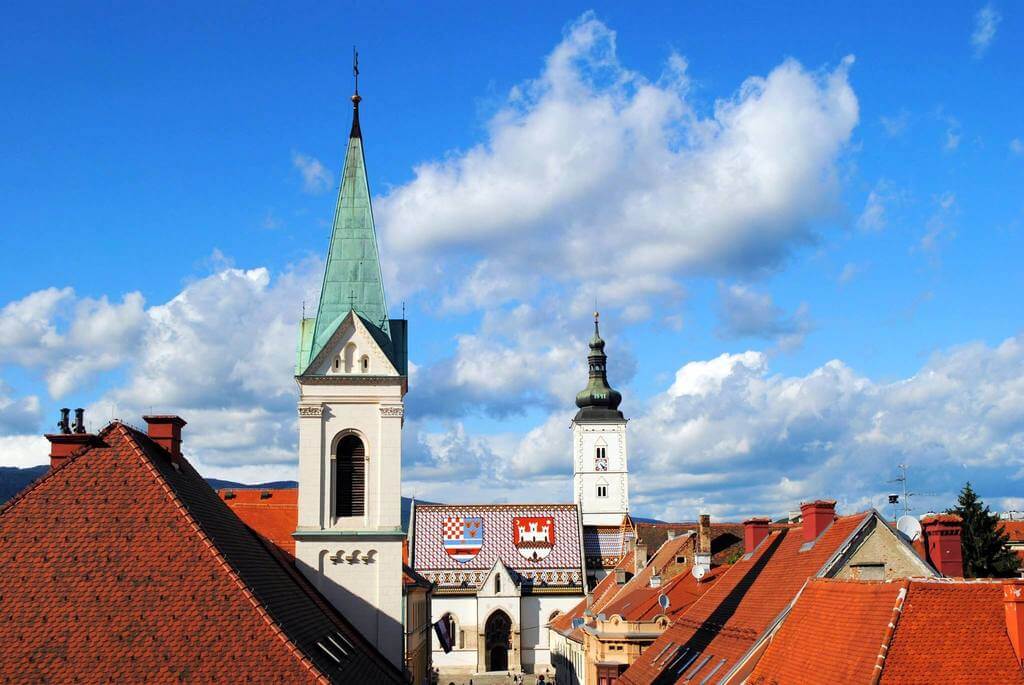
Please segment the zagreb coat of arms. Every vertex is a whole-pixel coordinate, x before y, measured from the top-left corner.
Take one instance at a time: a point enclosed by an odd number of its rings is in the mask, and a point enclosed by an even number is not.
[[[539,561],[543,559],[549,554],[555,543],[555,527],[553,518],[548,516],[539,516],[535,517],[514,517],[512,521],[513,537],[513,543],[522,557],[532,561]]]

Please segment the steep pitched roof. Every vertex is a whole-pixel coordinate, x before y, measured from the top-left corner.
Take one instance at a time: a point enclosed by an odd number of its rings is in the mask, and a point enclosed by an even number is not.
[[[564,635],[581,642],[583,633],[572,625],[574,619],[585,618],[585,613],[589,608],[592,615],[596,616],[617,594],[621,587],[617,582],[615,569],[631,570],[634,566],[634,551],[629,551],[619,562],[614,569],[599,582],[589,594],[590,596],[582,600],[569,611],[560,615],[550,624],[551,628]]]
[[[257,489],[221,489],[218,494],[238,517],[253,531],[277,547],[285,554],[293,559],[295,554],[295,541],[292,535],[297,526],[297,488],[263,490]]]
[[[717,564],[726,563],[729,558],[743,551],[743,525],[731,523],[710,523],[712,563]],[[637,539],[647,544],[649,550],[659,549],[669,539],[671,534],[677,537],[689,532],[696,532],[700,525],[696,522],[662,523],[640,522],[636,524]]]
[[[871,512],[837,518],[809,548],[805,548],[800,529],[773,529],[761,544],[726,570],[712,588],[683,613],[620,678],[619,683],[637,685],[655,682],[662,685],[696,677],[700,680],[713,674],[712,682],[718,682],[738,661],[795,597],[808,578],[818,573],[855,531],[872,516]]]
[[[815,579],[808,583],[746,681],[754,685],[809,685],[846,682],[870,682],[877,669],[881,668],[880,683],[900,684],[933,682],[938,678],[944,683],[1024,683],[1024,677],[1006,633],[1000,583],[920,579],[878,582]]]
[[[0,672],[17,680],[146,681],[367,682],[403,682],[402,676],[306,583],[295,569],[285,564],[240,521],[184,458],[175,466],[170,455],[144,434],[116,421],[99,433],[97,445],[83,449],[0,508]]]
[[[554,592],[561,593],[582,592],[585,586],[578,507],[570,504],[490,505],[432,505],[417,503],[413,512],[412,566],[419,573],[437,585],[439,593],[473,593],[479,588],[497,560],[515,573],[524,593]],[[550,522],[554,540],[540,558],[529,558],[532,547],[515,545],[514,521],[518,518],[533,519],[536,523]],[[471,558],[460,561],[446,551],[445,540],[461,522],[481,525],[480,535],[482,539]]]

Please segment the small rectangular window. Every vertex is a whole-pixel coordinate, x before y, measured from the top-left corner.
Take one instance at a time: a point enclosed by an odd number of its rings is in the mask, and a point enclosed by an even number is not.
[[[602,498],[607,496],[607,485],[598,485],[597,488],[597,496]]]

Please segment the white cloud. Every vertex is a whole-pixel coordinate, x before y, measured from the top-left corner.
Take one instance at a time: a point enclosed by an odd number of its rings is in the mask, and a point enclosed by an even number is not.
[[[1024,155],[1024,141],[1018,138],[1013,138],[1009,144],[1009,148],[1012,153],[1016,155]]]
[[[850,262],[850,263],[845,264],[837,279],[840,285],[845,285],[849,283],[859,275],[867,268],[865,266]]]
[[[952,227],[952,220],[957,212],[956,194],[947,192],[935,199],[935,210],[926,222],[924,234],[920,240],[919,245],[920,249],[929,252],[934,252],[939,248],[943,241],[948,241],[955,237]]]
[[[588,14],[572,25],[550,55],[540,76],[511,90],[502,109],[487,124],[487,140],[474,147],[416,167],[414,179],[375,201],[389,281],[406,293],[436,283],[441,274],[461,274],[445,304],[463,310],[507,299],[521,299],[543,288],[569,290],[568,299],[585,299],[611,277],[617,280],[616,294],[629,304],[631,318],[647,316],[651,298],[678,296],[681,275],[715,272],[745,273],[777,264],[791,249],[811,239],[811,222],[835,209],[836,165],[858,120],[858,101],[846,77],[852,57],[831,71],[811,72],[789,59],[764,76],[749,77],[731,97],[716,101],[711,115],[701,116],[690,101],[686,60],[673,54],[659,79],[652,82],[618,62],[614,32]]]
[[[718,331],[720,336],[728,338],[752,337],[777,340],[781,349],[793,349],[801,345],[805,336],[812,329],[807,304],[803,302],[791,316],[776,305],[769,294],[757,292],[745,285],[734,285],[727,287],[719,285],[719,312],[720,324]]]
[[[909,126],[910,122],[910,113],[904,109],[892,116],[880,116],[880,122],[887,135],[892,138],[898,137],[905,133]]]
[[[333,177],[324,164],[314,157],[298,152],[293,152],[292,161],[294,168],[298,170],[302,176],[304,192],[311,194],[320,194],[330,189],[333,184]]]
[[[38,434],[27,434],[25,435],[0,435],[0,465],[12,467],[25,468],[49,463],[49,444],[43,436]]]
[[[33,395],[17,398],[10,397],[11,389],[2,381],[0,381],[0,434],[6,434],[27,433],[38,428],[41,418],[41,407],[38,397]]]
[[[0,363],[12,363],[42,370],[51,398],[59,398],[88,384],[98,373],[116,368],[134,353],[145,323],[144,300],[138,292],[125,294],[120,303],[111,303],[105,296],[98,299],[76,297],[72,289],[47,288],[7,304],[0,312]]]
[[[971,35],[971,44],[974,49],[975,58],[980,58],[987,51],[995,37],[998,26],[1002,18],[1000,13],[989,2],[976,13],[974,30]]]
[[[886,205],[893,200],[894,196],[889,185],[885,180],[880,180],[869,193],[863,210],[856,223],[860,230],[868,232],[877,232],[882,230],[887,226],[888,220]]]

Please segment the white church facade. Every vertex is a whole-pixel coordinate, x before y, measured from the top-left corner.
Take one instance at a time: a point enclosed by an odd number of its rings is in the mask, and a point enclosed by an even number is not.
[[[573,504],[415,505],[407,533],[402,530],[401,475],[404,398],[408,388],[407,321],[389,318],[378,253],[359,120],[360,97],[356,91],[351,128],[317,314],[301,322],[295,373],[299,391],[299,484],[295,555],[298,568],[387,658],[400,667],[403,661],[403,545],[408,544],[408,563],[413,571],[434,584],[430,622],[441,625],[451,644],[432,639],[432,664],[443,672],[552,672],[547,623],[572,607],[616,563],[624,550],[629,511],[626,419],[618,409],[622,396],[608,385],[604,347],[596,313],[588,358],[589,381],[576,398],[578,410],[572,421]]]

